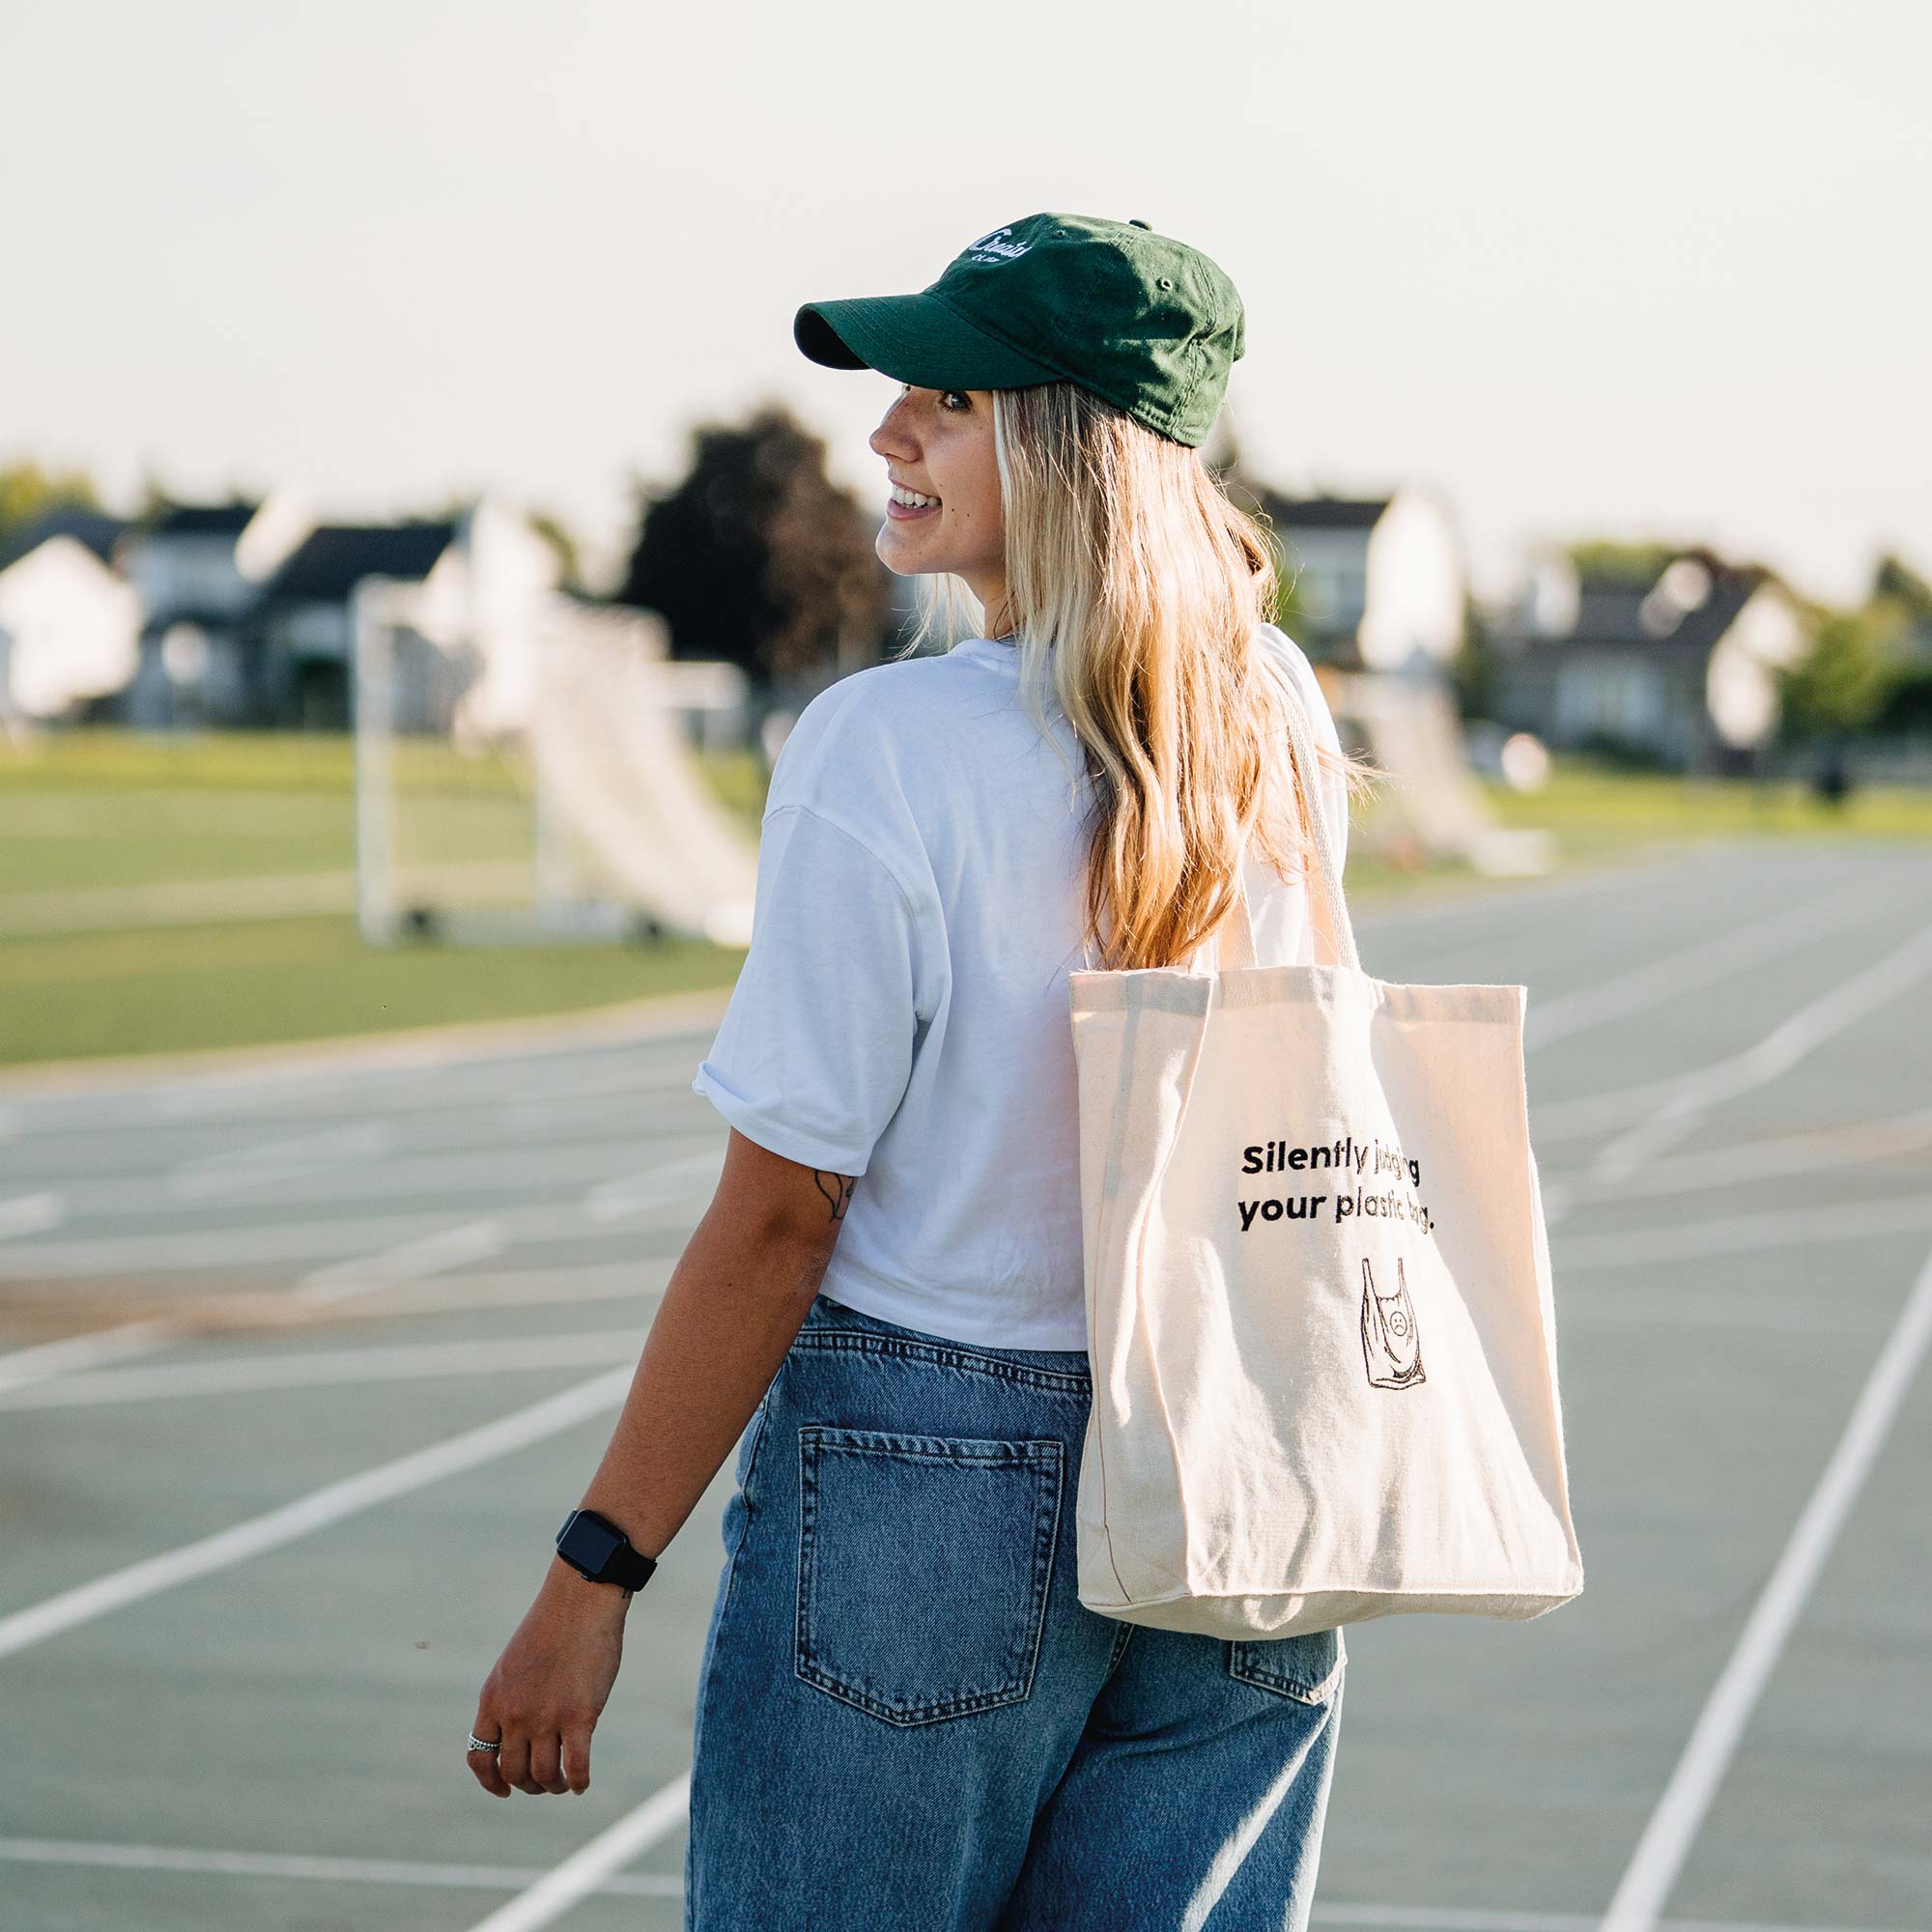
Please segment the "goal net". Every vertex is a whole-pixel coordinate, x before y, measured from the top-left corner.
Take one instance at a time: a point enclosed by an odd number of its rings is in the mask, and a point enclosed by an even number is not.
[[[668,934],[748,945],[756,876],[756,842],[713,794],[695,754],[693,736],[742,704],[746,680],[734,665],[671,661],[653,619],[547,591],[519,602],[513,616],[483,624],[435,584],[366,579],[354,600],[357,913],[363,937],[381,945],[416,937],[474,944]]]
[[[1454,699],[1440,683],[1389,673],[1329,673],[1331,708],[1342,727],[1369,752],[1392,782],[1377,802],[1374,841],[1387,847],[1405,846],[1433,857],[1460,858],[1480,873],[1496,876],[1542,873],[1551,868],[1560,854],[1553,835],[1542,829],[1500,825],[1468,766]]]

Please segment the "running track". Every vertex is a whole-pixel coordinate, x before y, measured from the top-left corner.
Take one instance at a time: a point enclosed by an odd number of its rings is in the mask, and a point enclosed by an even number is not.
[[[720,1170],[723,1123],[687,1087],[713,1022],[687,1003],[668,1026],[565,1030],[514,1047],[395,1044],[221,1070],[0,1084],[0,1704],[13,1763],[0,1797],[0,1924],[14,1932],[210,1927],[675,1928],[692,1703],[729,1464],[640,1600],[585,1799],[488,1801],[460,1756],[476,1687],[541,1573],[549,1537],[594,1460],[658,1293]],[[1407,1617],[1356,1629],[1315,1923],[1384,1932],[1922,1931],[1932,1924],[1932,854],[1909,845],[1714,843],[1553,882],[1515,882],[1359,914],[1364,966],[1384,978],[1528,983],[1530,1112],[1550,1219],[1571,1476],[1589,1585],[1579,1602],[1531,1624]]]

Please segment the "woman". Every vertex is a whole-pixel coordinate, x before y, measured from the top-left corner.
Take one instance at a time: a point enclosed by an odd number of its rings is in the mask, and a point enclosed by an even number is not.
[[[799,347],[822,364],[878,369],[903,384],[870,440],[891,483],[879,555],[928,589],[923,637],[964,602],[975,636],[839,680],[807,706],[778,758],[764,819],[753,941],[715,1042],[693,1083],[731,1126],[719,1190],[670,1280],[611,1442],[532,1607],[483,1690],[469,1765],[493,1793],[582,1791],[634,1590],[738,1444],[696,1718],[686,1927],[839,1932],[1305,1925],[1333,1763],[1346,1655],[1336,1630],[1240,1645],[1109,1621],[1078,1604],[1073,1508],[1092,1388],[1087,1359],[1069,969],[1169,967],[1210,953],[1244,864],[1260,964],[1312,959],[1303,842],[1271,653],[1314,719],[1337,850],[1365,767],[1347,759],[1305,657],[1264,619],[1275,590],[1266,538],[1223,495],[1198,456],[1243,342],[1239,298],[1211,261],[1142,225],[1040,213],[981,238],[921,295],[808,305],[794,325]]]

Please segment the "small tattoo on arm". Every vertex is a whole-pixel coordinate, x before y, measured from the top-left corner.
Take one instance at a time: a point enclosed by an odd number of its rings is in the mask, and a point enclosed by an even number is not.
[[[813,1178],[819,1191],[830,1206],[830,1222],[842,1222],[856,1181],[856,1178],[813,1170]]]

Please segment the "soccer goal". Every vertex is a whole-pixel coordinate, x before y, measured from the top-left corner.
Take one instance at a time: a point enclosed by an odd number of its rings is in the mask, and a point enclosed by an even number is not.
[[[748,945],[756,873],[756,842],[714,796],[693,752],[694,721],[734,713],[744,698],[745,677],[733,665],[671,661],[653,619],[546,591],[485,622],[433,578],[423,583],[365,579],[353,599],[357,916],[363,937],[376,945],[415,938],[472,944],[684,935],[733,947]]]
[[[1440,683],[1390,673],[1328,673],[1331,709],[1345,730],[1350,732],[1393,781],[1376,810],[1377,838],[1382,845],[1404,844],[1432,856],[1461,858],[1479,873],[1500,876],[1548,872],[1561,856],[1553,834],[1539,828],[1513,828],[1500,825],[1469,768],[1454,700]]]

